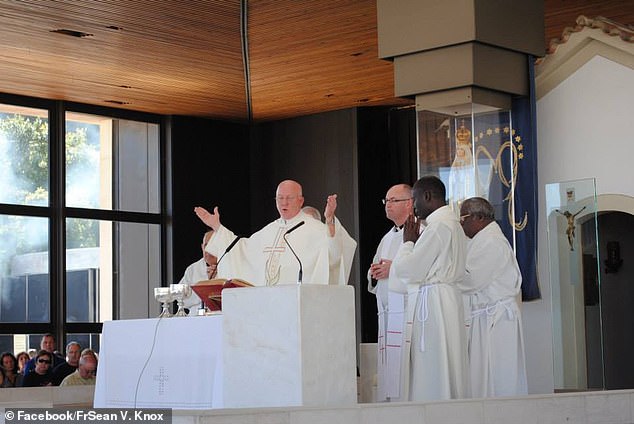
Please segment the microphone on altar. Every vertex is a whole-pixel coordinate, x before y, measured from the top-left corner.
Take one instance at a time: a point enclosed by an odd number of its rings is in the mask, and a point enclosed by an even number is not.
[[[239,235],[235,237],[235,238],[229,245],[225,250],[221,256],[217,261],[216,264],[216,270],[218,270],[218,266],[224,257],[237,243],[241,237]],[[205,308],[204,302],[202,300],[198,312],[200,315],[202,310],[203,312]]]
[[[298,228],[305,224],[305,221],[302,221],[297,224],[288,230],[284,233],[283,237],[285,241],[289,247],[291,251],[297,260],[299,264],[298,282],[297,284],[301,285],[302,283],[302,278],[303,274],[302,263],[289,242],[286,237],[289,234],[294,231]]]

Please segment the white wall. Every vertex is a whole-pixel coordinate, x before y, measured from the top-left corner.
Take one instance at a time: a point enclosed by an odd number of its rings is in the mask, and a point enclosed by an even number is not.
[[[539,301],[523,304],[529,386],[529,393],[550,393],[553,389],[551,290],[548,271],[548,247],[546,231],[545,195],[544,186],[549,183],[588,178],[596,178],[597,194],[617,193],[634,196],[632,164],[634,155],[634,70],[599,56],[595,56],[537,102],[539,215],[538,244],[539,280],[543,298]]]

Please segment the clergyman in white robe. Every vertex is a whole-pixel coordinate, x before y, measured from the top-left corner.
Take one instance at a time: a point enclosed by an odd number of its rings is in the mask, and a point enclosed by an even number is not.
[[[191,286],[201,281],[210,279],[215,277],[216,269],[217,257],[206,252],[205,247],[214,234],[211,230],[204,233],[201,245],[201,249],[203,256],[198,260],[187,267],[182,278],[178,284],[186,284]],[[201,305],[201,299],[192,290],[191,295],[183,299],[183,307],[189,309],[189,316],[196,316]]]
[[[391,263],[403,241],[403,226],[408,217],[413,214],[412,188],[409,184],[400,183],[389,188],[383,201],[386,216],[394,225],[383,237],[380,242],[367,274],[368,282],[368,290],[376,295],[378,316],[377,347],[377,386],[376,401],[395,401],[408,400],[401,397],[399,372],[401,368],[401,360],[403,344],[404,294],[388,291],[389,276],[392,272]]]
[[[372,286],[372,280],[369,269],[367,277],[368,281],[368,290],[376,296],[377,301],[378,323],[377,348],[377,401],[387,400],[400,401],[399,379],[397,378],[400,368],[403,314],[403,295],[398,292],[392,300],[392,308],[389,308],[389,301],[388,278],[376,280],[376,285]],[[379,244],[372,263],[378,263],[382,260],[393,260],[403,240],[403,230],[394,226],[384,235]],[[395,306],[400,303],[400,307]]]
[[[208,280],[207,265],[205,258],[201,258],[187,267],[183,276],[179,282],[179,284],[186,284],[191,286],[200,281]],[[191,295],[183,300],[183,306],[189,310],[188,316],[197,316],[197,310],[201,303],[201,299],[192,291]]]
[[[394,271],[390,276],[389,290],[407,293],[405,308],[404,340],[411,348],[403,350],[402,391],[408,391],[406,399],[414,401],[427,401],[469,397],[467,340],[464,322],[464,311],[462,295],[457,285],[465,274],[466,239],[455,213],[446,205],[436,209],[426,217],[427,226],[415,243],[409,241],[402,244],[392,264]],[[419,208],[415,185],[415,208]]]
[[[522,277],[513,250],[496,222],[492,221],[476,233],[468,243],[467,253],[466,276],[460,285],[470,308],[471,318],[469,340],[469,354],[472,397],[516,396],[527,394],[524,346],[519,298]]]
[[[219,263],[217,277],[222,278],[239,278],[257,286],[298,283],[300,266],[297,258],[292,254],[291,247],[295,252],[301,262],[303,272],[302,283],[333,284],[347,284],[356,244],[335,217],[335,237],[329,237],[327,226],[301,211],[296,216],[287,220],[279,218],[247,238],[241,238]],[[207,252],[220,257],[235,238],[235,234],[224,226],[220,226],[206,248]],[[284,233],[303,220],[303,224],[284,238]]]

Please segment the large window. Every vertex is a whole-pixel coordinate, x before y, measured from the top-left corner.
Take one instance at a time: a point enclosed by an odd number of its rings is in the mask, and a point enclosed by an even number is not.
[[[41,334],[49,332],[58,335],[58,349],[71,340],[79,341],[82,346],[98,349],[98,336],[103,321],[122,318],[143,318],[154,313],[155,302],[150,301],[151,289],[161,282],[161,244],[163,224],[161,209],[161,163],[160,120],[155,116],[31,99],[0,97],[0,350],[19,351],[31,348],[38,349]]]

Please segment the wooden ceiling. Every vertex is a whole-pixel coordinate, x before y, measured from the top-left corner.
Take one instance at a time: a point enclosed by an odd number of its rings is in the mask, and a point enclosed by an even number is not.
[[[0,0],[0,92],[115,107],[162,114],[198,116],[236,121],[266,121],[364,105],[409,105],[411,100],[394,98],[392,64],[377,58],[376,0],[248,0],[245,12],[241,10],[241,0]],[[546,41],[560,36],[565,26],[573,26],[578,15],[603,16],[626,25],[634,23],[634,0],[545,0],[545,19]],[[241,31],[241,16],[246,16],[246,31]]]

